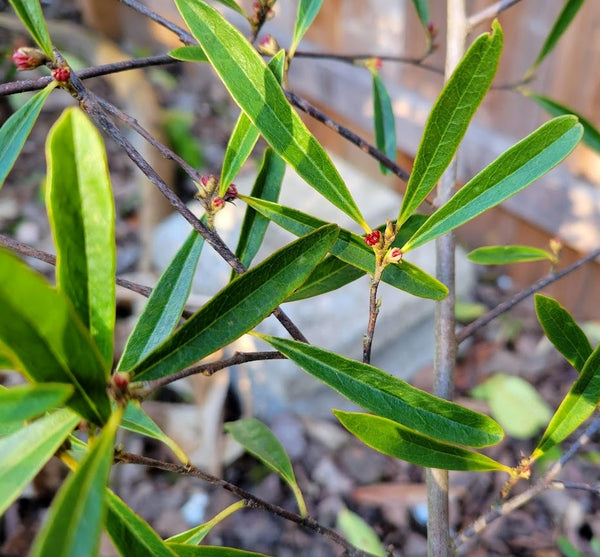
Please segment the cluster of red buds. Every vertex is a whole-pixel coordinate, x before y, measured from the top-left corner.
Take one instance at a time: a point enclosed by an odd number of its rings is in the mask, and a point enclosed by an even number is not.
[[[271,35],[267,35],[258,43],[258,49],[260,53],[269,56],[274,56],[279,52],[280,48],[278,43],[275,38]]]
[[[372,247],[379,246],[381,243],[381,234],[379,230],[373,230],[372,232],[366,235],[364,240],[367,246]]]
[[[259,29],[266,20],[271,18],[275,15],[274,13],[273,6],[276,0],[259,0],[252,3],[253,14],[248,19],[249,22],[253,29]]]
[[[403,253],[399,247],[391,247],[396,237],[396,229],[395,224],[391,221],[387,221],[383,234],[378,230],[373,230],[364,237],[365,244],[373,249],[375,253],[377,265],[383,268],[389,264],[402,262]]]
[[[64,82],[62,83],[69,81],[70,77],[70,70],[66,67],[60,67],[53,69],[51,73],[54,79],[59,82]]]
[[[238,190],[234,183],[230,185],[222,197],[218,195],[219,187],[218,179],[213,175],[205,175],[201,177],[200,184],[196,184],[198,190],[195,196],[202,204],[209,214],[214,214],[224,207],[225,202],[232,202],[238,197]]]
[[[13,52],[12,59],[18,71],[22,71],[31,70],[47,63],[49,60],[45,53],[36,48],[28,47],[20,47]]]

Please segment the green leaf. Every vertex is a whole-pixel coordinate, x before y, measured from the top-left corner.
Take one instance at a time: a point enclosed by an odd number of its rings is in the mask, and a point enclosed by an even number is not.
[[[171,550],[150,525],[138,515],[110,490],[105,489],[105,499],[107,506],[107,512],[105,522],[106,529],[115,547],[123,557],[173,557],[177,554]]]
[[[30,99],[5,121],[0,130],[0,189],[6,178],[13,166],[47,98],[52,91],[56,86],[58,82],[54,81]]]
[[[203,546],[188,545],[186,544],[169,543],[169,548],[179,557],[267,557],[266,555],[227,547]]]
[[[388,156],[392,160],[396,160],[396,141],[395,120],[391,100],[383,82],[377,73],[374,70],[372,75],[373,91],[374,123],[376,144],[377,148]],[[380,163],[380,169],[383,174],[389,174],[390,170]]]
[[[322,262],[317,265],[304,284],[289,297],[286,302],[296,301],[324,294],[325,293],[336,290],[352,282],[365,275],[365,272],[341,260],[334,256],[328,256]]]
[[[289,49],[289,59],[293,58],[295,52],[304,35],[316,17],[322,6],[323,0],[299,0],[298,8],[294,31],[291,45]]]
[[[0,439],[0,484],[2,488],[0,492],[0,514],[1,516],[45,464],[54,454],[80,420],[79,416],[68,410],[64,409],[51,413],[7,436]]]
[[[46,153],[48,172],[46,187],[46,204],[57,253],[56,275],[58,288],[70,299],[81,321],[86,327],[99,348],[108,368],[112,365],[113,342],[115,319],[115,285],[116,251],[114,236],[115,224],[115,213],[105,149],[100,134],[85,114],[78,108],[67,108],[53,126],[47,138]]]
[[[9,358],[19,362],[20,368],[32,381],[41,383],[48,382],[73,384],[76,392],[68,401],[68,405],[94,424],[102,425],[110,415],[110,406],[106,390],[106,384],[109,372],[89,334],[80,322],[69,301],[52,287],[40,276],[15,257],[4,250],[0,251],[0,341],[9,351]]]
[[[239,117],[229,140],[223,161],[220,180],[219,191],[220,196],[224,195],[227,189],[250,155],[258,139],[260,134],[258,130],[252,123],[243,111]],[[285,64],[285,51],[283,49],[273,57],[269,63],[269,67],[275,76],[278,82],[281,83]]]
[[[75,471],[71,473],[57,494],[50,508],[48,517],[34,543],[31,557],[42,557],[50,555],[59,555],[63,557],[80,557],[86,555],[96,555],[104,522],[105,510],[105,491],[113,456],[113,446],[122,411],[115,411],[101,433]]]
[[[598,153],[600,153],[600,131],[587,119],[579,113],[566,106],[559,103],[547,97],[540,95],[529,90],[525,90],[521,89],[520,92],[537,103],[541,107],[553,117],[565,115],[573,115],[577,117],[584,130],[582,140],[584,144]]]
[[[121,427],[128,430],[157,440],[163,443],[170,448],[180,461],[186,464],[190,462],[189,459],[183,450],[157,426],[155,422],[146,414],[137,401],[130,401],[127,406],[121,423]]]
[[[497,374],[472,390],[471,394],[475,397],[487,400],[490,407],[491,414],[498,422],[507,434],[517,439],[528,439],[536,435],[541,428],[547,425],[552,415],[552,410],[532,385],[521,377],[502,374]],[[526,408],[526,413],[522,410]]]
[[[455,446],[443,443],[416,432],[386,418],[362,413],[345,412],[338,410],[332,411],[346,429],[361,440],[365,444],[378,451],[393,457],[407,461],[419,466],[441,469],[467,471],[489,471],[496,470],[510,473],[510,468],[484,455]]]
[[[580,372],[582,371],[586,362],[592,354],[593,349],[586,335],[566,309],[555,300],[540,294],[535,294],[535,306],[538,319],[546,335],[559,352],[563,355],[572,366]]]
[[[170,337],[133,368],[132,372],[137,380],[141,379],[148,380],[169,375],[211,354],[253,328],[267,316],[304,281],[316,264],[322,259],[337,237],[338,230],[335,225],[329,225],[303,237],[276,252],[260,264],[231,282],[208,302]]]
[[[414,387],[406,382],[370,365],[355,361],[317,347],[294,341],[253,333],[274,347],[307,372],[328,385],[345,397],[363,408],[415,430],[430,437],[451,443],[476,447],[488,446],[499,442],[503,436],[501,428],[490,418],[451,402],[441,399]]]
[[[126,346],[118,366],[118,370],[125,370],[130,369],[167,338],[174,330],[180,319],[190,292],[199,257],[204,243],[203,237],[196,231],[192,231],[160,278],[148,300],[145,307],[128,339]]]
[[[562,441],[568,436],[590,416],[600,401],[600,344],[588,358],[579,376],[555,413],[543,436],[533,454],[532,458],[537,458]]]
[[[71,385],[47,383],[46,384],[30,385],[21,386],[0,390],[0,422],[28,420],[38,416],[49,410],[55,408],[66,400],[72,394],[74,389]]]
[[[499,265],[523,262],[537,261],[546,259],[552,261],[556,260],[554,255],[544,250],[527,246],[486,246],[472,251],[467,255],[468,259],[475,263],[485,265]]]
[[[269,428],[257,419],[247,418],[225,424],[225,430],[231,434],[233,438],[268,467],[280,475],[288,484],[294,492],[302,517],[307,515],[306,505],[296,480],[290,460],[283,446]]]
[[[546,173],[563,160],[574,148],[581,138],[582,128],[574,116],[563,116],[549,121],[505,152],[462,187],[447,203],[437,210],[401,249],[406,252],[426,243],[452,230],[505,200],[523,189]]]
[[[11,5],[31,35],[34,40],[47,57],[54,59],[52,43],[47,29],[46,24],[39,1],[40,0],[10,0]]]
[[[260,168],[251,192],[252,196],[266,200],[276,202],[280,193],[286,167],[285,162],[271,148],[267,148],[264,152]],[[262,243],[269,221],[265,216],[248,206],[243,219],[238,243],[235,254],[246,268],[250,266]],[[237,275],[234,270],[232,274],[232,280]]]
[[[176,60],[194,62],[208,62],[208,59],[201,46],[182,46],[174,49],[168,52],[168,55]]]
[[[217,1],[225,6],[230,8],[234,10],[243,16],[245,16],[244,12],[235,0],[217,0]]]
[[[500,25],[495,21],[492,26],[492,34],[483,34],[475,40],[447,82],[430,113],[416,156],[412,172],[408,182],[397,224],[399,228],[428,195],[450,163],[465,133],[471,119],[486,93],[494,77],[502,49],[503,37]]]
[[[430,21],[431,21],[429,12],[428,1],[426,0],[412,0],[415,10],[424,28],[427,28]]]
[[[536,59],[529,70],[524,75],[531,76],[537,68],[546,57],[554,48],[562,35],[566,30],[582,5],[584,0],[566,0],[563,7],[541,49]]]
[[[382,276],[382,280],[400,289],[417,296],[433,299],[442,299],[446,297],[448,290],[443,284],[406,260],[400,264],[388,265]],[[239,198],[277,224],[295,235],[300,236],[328,223],[292,208],[263,200],[248,197],[240,195]],[[331,249],[331,253],[340,259],[366,272],[373,274],[375,267],[375,257],[372,249],[364,244],[364,238],[341,228],[337,240]]]
[[[237,501],[216,515],[210,520],[186,531],[171,537],[166,541],[170,544],[174,543],[199,544],[216,525],[238,510],[245,508],[245,504],[244,501]]]
[[[345,508],[338,513],[336,526],[351,544],[361,550],[378,557],[387,557],[388,554],[374,530],[358,515]]]
[[[298,115],[289,104],[277,80],[256,51],[244,36],[211,7],[198,0],[175,0],[180,12],[235,101],[259,130],[265,139],[282,158],[291,165],[306,182],[365,229],[369,229],[345,184],[327,154],[308,130]]]

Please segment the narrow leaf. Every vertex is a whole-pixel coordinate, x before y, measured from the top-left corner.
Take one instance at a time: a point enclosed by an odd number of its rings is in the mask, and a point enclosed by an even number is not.
[[[49,133],[46,146],[48,173],[46,188],[46,204],[57,253],[56,275],[58,288],[70,299],[82,323],[88,328],[108,367],[112,365],[113,342],[115,319],[115,285],[116,251],[114,236],[115,222],[115,213],[107,161],[103,141],[97,129],[79,108],[67,108]]]
[[[574,148],[581,138],[583,129],[574,116],[563,116],[550,121],[509,149],[467,183],[443,206],[437,210],[401,249],[406,252],[426,243],[452,230],[505,200],[523,189],[546,173],[563,160]]]
[[[245,16],[245,14],[241,7],[239,6],[235,0],[217,0],[217,1],[225,6],[230,8],[239,13],[240,15]]]
[[[412,0],[415,10],[424,28],[427,28],[430,21],[431,21],[430,17],[428,4],[428,0]]]
[[[535,294],[535,306],[538,319],[546,335],[559,352],[563,355],[572,366],[580,372],[582,371],[593,350],[589,340],[586,335],[566,309],[555,300],[540,294]]]
[[[68,410],[61,410],[49,414],[9,435],[0,439],[0,484],[2,488],[0,492],[0,515],[2,515],[50,458],[51,458],[80,420],[78,415]]]
[[[158,557],[172,557],[176,555],[159,536],[152,527],[139,516],[116,495],[111,490],[105,489],[105,499],[107,506],[107,512],[105,522],[106,529],[115,547],[123,557],[145,557],[149,556]]]
[[[47,28],[40,4],[38,0],[10,0],[11,5],[39,47],[49,58],[54,59],[52,44]]]
[[[395,120],[391,100],[384,84],[375,70],[372,75],[373,89],[374,124],[376,144],[377,148],[388,156],[392,160],[396,160],[396,141]],[[380,169],[383,174],[389,174],[390,170],[380,163]]]
[[[230,138],[227,147],[224,157],[222,166],[219,189],[219,194],[223,197],[227,189],[250,155],[258,139],[260,134],[258,130],[252,123],[245,113],[241,112]],[[273,57],[269,63],[269,67],[275,76],[278,82],[281,83],[285,64],[285,51],[281,50],[278,54]]]
[[[260,264],[237,278],[219,292],[170,337],[133,368],[134,378],[147,380],[171,374],[201,359],[228,344],[257,325],[301,284],[327,252],[337,237],[337,226],[329,225],[303,237],[276,252]]]
[[[290,59],[293,57],[296,50],[304,35],[316,17],[322,6],[323,0],[299,0],[298,8],[294,31],[291,46],[290,46],[288,55]]]
[[[301,177],[327,199],[364,228],[369,229],[345,184],[327,154],[308,130],[298,115],[289,104],[278,82],[261,57],[242,34],[211,7],[198,0],[175,0],[180,12],[235,101],[277,153],[292,166]]]
[[[446,297],[448,291],[445,285],[404,259],[400,264],[389,265],[385,270],[382,276],[382,280],[400,289],[417,296],[433,299],[442,299]],[[238,196],[246,203],[283,228],[296,235],[300,236],[328,223],[292,208],[265,201],[244,196]],[[340,229],[337,241],[331,249],[331,253],[340,259],[366,272],[373,274],[375,267],[375,257],[372,249],[365,245],[363,238],[344,229]]]
[[[274,202],[278,200],[285,172],[286,164],[271,148],[267,148],[264,152],[260,168],[252,189],[251,196]],[[269,221],[265,216],[248,206],[243,219],[238,243],[235,254],[245,267],[250,266],[262,243]],[[232,272],[232,278],[238,276]]]
[[[355,361],[314,346],[275,337],[254,333],[258,337],[270,344],[307,372],[328,385],[345,397],[363,408],[438,440],[475,447],[482,447],[497,443],[502,439],[503,433],[498,424],[488,417],[415,388],[406,382],[370,365]]]
[[[399,228],[422,202],[436,184],[452,159],[465,133],[471,119],[486,93],[494,77],[502,49],[503,35],[499,24],[494,21],[492,34],[483,34],[475,40],[447,82],[430,113],[417,153],[398,219]]]
[[[467,255],[468,259],[475,263],[485,265],[499,265],[523,262],[537,261],[546,259],[551,261],[555,261],[555,256],[544,250],[527,246],[486,246],[472,251]]]
[[[306,506],[295,477],[290,459],[281,443],[268,427],[257,419],[247,418],[225,424],[225,430],[231,434],[233,438],[268,467],[280,475],[288,484],[295,494],[302,516],[306,516],[307,512]]]
[[[97,425],[103,424],[111,413],[106,388],[108,370],[91,338],[79,320],[68,300],[53,288],[40,276],[15,257],[4,250],[0,251],[0,341],[9,351],[10,358],[19,361],[19,367],[32,381],[41,383],[48,382],[73,384],[76,392],[68,401],[69,405],[86,419]]]
[[[200,46],[182,46],[174,49],[168,52],[168,55],[176,60],[194,62],[209,62],[203,50]]]
[[[4,389],[0,390],[0,423],[10,421],[19,421],[28,420],[36,417],[51,409],[55,408],[66,400],[72,394],[74,389],[71,385],[61,384],[47,383],[45,384],[19,386],[8,389]]]
[[[416,432],[388,419],[374,415],[333,410],[334,414],[346,429],[367,445],[376,450],[390,456],[410,462],[416,465],[431,468],[465,471],[489,471],[496,470],[510,473],[510,468],[484,455],[455,446],[443,443]]]
[[[105,491],[113,456],[113,449],[116,431],[118,427],[122,412],[118,411],[113,414],[101,433],[75,471],[71,473],[57,494],[51,506],[48,517],[36,539],[32,552],[32,557],[43,557],[49,555],[59,555],[63,557],[79,557],[85,555],[96,555],[104,522],[105,508]]]
[[[528,90],[519,90],[523,94],[534,101],[549,114],[554,117],[566,115],[573,115],[577,117],[584,130],[582,140],[584,144],[598,153],[600,153],[600,131],[587,119],[579,113],[566,106],[559,103],[547,97],[540,95]]]
[[[56,86],[57,82],[53,82],[30,99],[5,121],[0,130],[0,188],[1,188],[8,174],[12,168],[40,112],[48,96]]]
[[[562,9],[557,18],[536,59],[531,67],[525,75],[530,76],[546,57],[554,48],[560,38],[566,30],[582,5],[584,0],[566,0]]]
[[[267,557],[266,555],[227,547],[203,546],[199,546],[175,543],[173,544],[169,543],[169,548],[179,557]]]
[[[588,358],[579,376],[555,413],[543,436],[533,454],[532,458],[537,458],[562,441],[576,429],[592,414],[600,400],[600,344]]]
[[[338,514],[336,524],[337,527],[352,545],[368,553],[377,557],[387,557],[388,553],[384,548],[379,538],[371,526],[358,515],[344,507]]]
[[[125,370],[130,369],[167,338],[174,330],[180,319],[190,292],[199,257],[204,243],[203,237],[196,231],[192,231],[160,278],[147,302],[145,307],[128,339],[126,346],[118,366],[118,370]]]
[[[137,401],[130,401],[127,406],[121,423],[121,427],[128,430],[157,440],[169,447],[181,462],[188,464],[190,460],[182,449],[156,425],[156,423],[146,414]]]

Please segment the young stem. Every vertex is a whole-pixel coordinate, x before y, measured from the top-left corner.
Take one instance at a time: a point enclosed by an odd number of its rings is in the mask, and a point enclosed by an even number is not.
[[[367,330],[363,340],[363,363],[370,363],[372,346],[374,332],[379,310],[379,302],[377,298],[377,293],[383,269],[378,263],[375,273],[370,282],[369,311],[369,316]]]

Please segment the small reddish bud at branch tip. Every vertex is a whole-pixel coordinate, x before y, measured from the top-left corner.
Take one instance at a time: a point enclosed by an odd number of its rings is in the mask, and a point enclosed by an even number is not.
[[[429,34],[432,39],[436,37],[438,33],[438,31],[437,27],[433,22],[429,22],[427,26],[427,30]]]
[[[270,56],[274,56],[280,49],[279,45],[275,39],[272,35],[267,35],[261,39],[258,45],[258,50],[263,54]]]
[[[228,188],[223,198],[225,202],[230,202],[234,200],[238,197],[238,192],[237,188],[235,184],[231,184]]]
[[[366,245],[371,247],[376,245],[380,242],[381,236],[381,234],[379,230],[375,230],[365,236],[364,240]]]
[[[112,380],[114,387],[120,391],[125,391],[129,384],[130,380],[130,376],[128,373],[116,372],[113,376]]]
[[[377,57],[373,59],[373,66],[376,70],[380,70],[382,67],[383,63],[381,59],[382,58]]]
[[[213,208],[218,209],[222,208],[224,204],[224,202],[223,198],[219,197],[215,197],[213,201]]]
[[[44,53],[38,49],[29,47],[21,47],[13,52],[12,57],[13,62],[17,68],[18,71],[24,71],[34,69],[46,63],[48,59]]]
[[[52,75],[55,80],[59,82],[67,82],[70,78],[70,70],[67,68],[56,68],[52,70]]]

